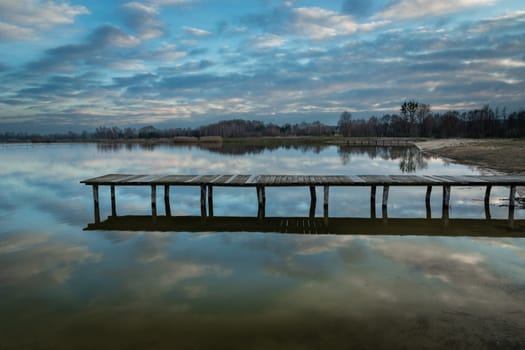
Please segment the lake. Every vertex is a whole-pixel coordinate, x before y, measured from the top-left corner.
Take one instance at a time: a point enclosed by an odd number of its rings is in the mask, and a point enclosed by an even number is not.
[[[79,181],[109,173],[204,174],[320,174],[328,175],[389,174],[475,175],[487,172],[422,154],[414,148],[344,147],[333,146],[263,147],[232,145],[201,147],[193,146],[100,144],[0,144],[2,186],[0,193],[0,349],[188,349],[211,348],[244,349],[296,348],[359,349],[525,349],[525,238],[451,236],[431,234],[423,227],[400,227],[394,235],[368,234],[365,227],[347,227],[353,234],[285,234],[258,231],[254,228],[232,232],[201,223],[171,232],[132,226],[124,230],[83,230],[94,222],[92,190]],[[257,217],[257,197],[254,188],[218,188],[214,188],[214,215],[249,220]],[[310,194],[307,188],[270,188],[266,190],[266,217],[308,217]],[[337,188],[330,191],[330,216],[333,220],[370,218],[369,188]],[[390,188],[388,219],[426,219],[425,188]],[[449,213],[450,221],[459,218],[485,221],[484,188],[453,186]],[[151,215],[149,188],[117,188],[118,215]],[[200,217],[199,187],[176,187],[171,190],[171,214],[182,217]],[[491,218],[504,222],[508,218],[508,188],[493,187],[490,205]],[[100,187],[101,219],[111,214],[109,189]],[[441,194],[437,187],[431,199],[432,218],[441,218]],[[525,210],[516,207],[514,219],[525,220]],[[323,206],[318,204],[314,215],[323,217]]]

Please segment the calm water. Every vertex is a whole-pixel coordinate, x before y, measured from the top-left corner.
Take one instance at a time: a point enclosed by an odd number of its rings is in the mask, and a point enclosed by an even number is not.
[[[480,170],[425,157],[411,149],[343,149],[333,146],[317,148],[249,148],[203,149],[188,147],[148,147],[83,144],[23,145],[0,145],[1,176],[0,207],[0,349],[133,349],[137,348],[166,349],[224,348],[255,349],[283,348],[406,349],[525,349],[525,238],[486,238],[409,235],[307,235],[252,232],[200,232],[88,231],[82,230],[93,221],[92,190],[78,181],[108,173],[162,173],[185,174],[223,173],[338,174],[480,174]],[[266,195],[266,216],[308,217],[310,194],[306,188],[269,189]],[[257,201],[254,189],[214,188],[214,213],[218,216],[256,217]],[[330,216],[358,218],[370,216],[368,188],[340,188],[330,192]],[[425,218],[424,188],[390,188],[388,216],[392,218]],[[482,188],[452,188],[450,218],[485,219]],[[150,215],[149,188],[117,188],[118,215]],[[172,215],[200,216],[199,188],[172,188],[171,205]],[[506,219],[508,188],[493,188],[490,210],[494,219]],[[101,187],[101,212],[103,219],[110,214],[109,189]],[[441,216],[441,196],[437,188],[431,202],[433,218]],[[525,219],[524,209],[516,209],[515,219]],[[322,217],[322,205],[317,206],[316,216]]]

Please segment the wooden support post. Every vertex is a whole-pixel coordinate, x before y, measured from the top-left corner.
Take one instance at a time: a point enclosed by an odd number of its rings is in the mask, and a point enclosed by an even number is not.
[[[164,185],[164,194],[165,212],[166,216],[171,216],[170,197],[170,186],[168,185]]]
[[[508,219],[509,228],[512,229],[514,229],[514,208],[515,210],[514,206],[509,206]]]
[[[490,201],[490,197],[492,185],[487,185],[485,193],[484,200],[486,206],[488,205]]]
[[[442,212],[442,217],[444,225],[447,226],[449,222],[449,207],[443,207]]]
[[[371,186],[370,203],[370,215],[372,219],[375,219],[376,217],[376,186],[374,185]]]
[[[388,208],[385,204],[383,207],[382,205],[382,217],[383,221],[385,221],[386,222],[388,218]]]
[[[432,190],[432,186],[427,186],[425,201],[429,206],[430,202],[431,194]]]
[[[156,185],[151,185],[151,200],[152,216],[155,218],[157,215],[156,196]]]
[[[99,198],[98,185],[93,185],[93,190],[94,210],[94,217],[95,223],[100,223],[100,215]]]
[[[443,188],[443,208],[449,208],[450,201],[450,197],[451,189],[450,185],[444,185]]]
[[[485,218],[486,220],[490,220],[491,218],[490,206],[489,201],[485,201],[484,204],[485,214]]]
[[[328,212],[329,194],[329,187],[330,186],[326,185],[324,187],[324,206],[323,204],[324,212],[324,217],[326,221],[328,218]]]
[[[256,188],[257,192],[258,204],[258,218],[262,220],[265,216],[265,187],[261,185],[257,185]]]
[[[116,217],[117,215],[116,208],[115,189],[115,185],[111,185],[110,187],[111,197],[111,206],[112,216]]]
[[[382,207],[387,207],[389,191],[389,185],[384,185],[383,188],[383,194],[382,203]]]
[[[425,198],[426,214],[426,218],[428,219],[432,219],[431,206],[430,197],[431,199],[432,186],[427,186],[427,189]]]
[[[514,208],[515,204],[516,188],[516,186],[515,185],[511,185],[510,189],[509,200],[509,207]]]
[[[315,217],[316,201],[316,187],[314,186],[310,186],[310,191],[311,199],[309,216],[310,218],[314,218]]]
[[[201,212],[201,217],[205,218],[206,216],[206,185],[201,185],[200,188],[200,192],[201,192],[200,196]]]
[[[208,208],[209,216],[212,217],[214,216],[213,209],[213,186],[209,185],[208,186]]]
[[[442,217],[444,226],[448,226],[449,220],[449,213],[450,195],[451,189],[450,185],[444,185],[443,188],[443,194],[442,213]]]

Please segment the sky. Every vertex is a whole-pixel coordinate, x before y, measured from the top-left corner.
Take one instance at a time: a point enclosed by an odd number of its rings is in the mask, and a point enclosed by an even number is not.
[[[525,108],[525,5],[522,0],[462,0],[446,1],[424,0],[166,0],[133,1],[75,0],[0,0],[0,132],[13,131],[47,132],[92,130],[98,126],[137,127],[151,125],[161,128],[197,126],[221,120],[239,118],[282,124],[316,120],[334,125],[343,111],[350,111],[356,119],[399,112],[399,105],[408,98],[429,104],[434,112],[480,108],[487,104],[513,112]]]

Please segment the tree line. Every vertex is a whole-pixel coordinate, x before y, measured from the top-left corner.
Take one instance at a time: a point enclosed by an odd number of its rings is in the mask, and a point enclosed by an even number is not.
[[[517,111],[507,114],[506,109],[494,109],[487,105],[482,108],[463,112],[449,111],[442,113],[432,112],[430,105],[411,100],[404,102],[401,106],[399,114],[386,114],[381,117],[373,116],[367,119],[353,119],[351,113],[347,111],[342,112],[337,125],[326,125],[319,121],[280,125],[254,120],[237,119],[222,121],[194,128],[179,128],[159,129],[152,126],[143,127],[138,129],[102,126],[98,127],[92,132],[85,131],[81,133],[72,132],[43,135],[37,133],[11,132],[0,133],[0,140],[4,141],[15,140],[96,140],[100,139],[109,140],[118,140],[171,138],[179,136],[193,137],[212,136],[232,137],[313,136],[328,136],[341,135],[347,137],[420,137],[449,138],[453,137],[484,138],[498,137],[503,138],[514,138],[525,137],[525,110]]]

